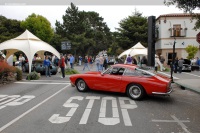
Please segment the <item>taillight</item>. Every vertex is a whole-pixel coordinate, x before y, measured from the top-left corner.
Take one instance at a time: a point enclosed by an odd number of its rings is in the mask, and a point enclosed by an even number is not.
[[[167,86],[167,92],[169,92],[170,91],[172,87],[171,86],[171,81],[170,81]]]

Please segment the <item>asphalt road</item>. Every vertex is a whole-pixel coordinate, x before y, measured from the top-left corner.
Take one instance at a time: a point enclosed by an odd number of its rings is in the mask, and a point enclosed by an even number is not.
[[[62,80],[56,75],[51,77],[51,80],[26,81],[18,82],[6,85],[0,87],[0,132],[3,133],[123,133],[196,133],[200,133],[200,108],[199,104],[200,100],[199,94],[186,90],[181,89],[174,84],[173,86],[174,90],[170,97],[162,97],[154,96],[148,97],[141,101],[135,101],[131,100],[124,94],[93,91],[91,91],[84,93],[78,92],[75,87],[70,86],[67,78]]]

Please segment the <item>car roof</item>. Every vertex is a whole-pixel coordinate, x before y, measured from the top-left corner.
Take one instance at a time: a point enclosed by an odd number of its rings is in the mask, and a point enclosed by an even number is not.
[[[111,66],[115,67],[119,67],[130,68],[134,69],[139,67],[133,64],[116,64]]]

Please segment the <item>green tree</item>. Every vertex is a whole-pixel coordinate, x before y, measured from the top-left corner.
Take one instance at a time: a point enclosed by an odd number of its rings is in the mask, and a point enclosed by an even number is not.
[[[198,14],[194,14],[193,11],[194,10],[198,8],[200,8],[200,1],[198,0],[164,0],[164,4],[168,6],[172,5],[176,5],[177,7],[185,12],[188,12],[192,14],[193,15],[193,19],[194,19],[198,20],[196,21],[194,29],[196,30],[200,28],[200,15]]]
[[[198,47],[197,46],[189,45],[185,48],[185,49],[188,54],[187,59],[191,59],[194,58],[194,57],[198,51]]]
[[[50,42],[50,43],[54,48],[60,52],[61,48],[61,36],[55,33],[54,34]]]
[[[61,35],[62,39],[70,41],[72,44],[72,50],[69,51],[73,54],[73,50],[75,54],[77,53],[81,55],[89,54],[93,55],[98,53],[99,51],[107,49],[111,43],[111,35],[110,30],[107,26],[105,22],[103,22],[103,18],[99,16],[99,14],[95,12],[91,12],[79,11],[77,7],[72,3],[71,2],[71,6],[67,8],[67,9],[64,16],[63,14],[63,24],[58,21],[56,21],[56,33],[60,35]]]
[[[44,17],[40,15],[37,15],[33,13],[34,14],[29,15],[26,19],[26,20],[21,22],[21,26],[24,30],[27,29],[39,38],[44,41],[49,43],[51,40],[53,36],[54,32],[49,21]]]
[[[7,40],[14,38],[18,36],[22,33],[25,31],[20,27],[20,25],[21,21],[16,20],[12,19],[8,19],[5,17],[0,15],[0,43],[1,43]]]
[[[127,49],[131,47],[137,43],[140,42],[146,47],[147,47],[147,39],[148,39],[147,35],[148,27],[147,18],[142,16],[142,13],[140,13],[137,11],[136,11],[132,14],[134,15],[129,16],[126,18],[120,21],[119,24],[120,28],[118,28],[119,34],[118,32],[117,39],[119,43],[119,46],[123,48],[123,49]]]

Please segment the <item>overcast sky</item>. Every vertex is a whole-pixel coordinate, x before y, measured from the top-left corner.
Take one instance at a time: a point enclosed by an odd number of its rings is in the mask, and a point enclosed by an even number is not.
[[[156,5],[149,5],[137,6],[139,5],[133,6],[135,5],[127,6],[109,6],[111,5],[103,6],[96,6],[92,5],[88,6],[82,6],[77,6],[81,12],[82,10],[87,11],[94,11],[100,14],[100,16],[104,18],[104,22],[106,22],[111,31],[115,31],[116,30],[114,29],[119,27],[118,23],[123,19],[131,15],[136,10],[144,14],[142,15],[147,17],[152,15],[158,17],[159,15],[173,13],[182,13],[184,12],[180,10],[174,6],[166,7],[168,6]],[[55,27],[55,24],[56,20],[62,22],[62,17],[65,13],[66,10],[68,6],[45,6],[41,5],[29,6],[8,6],[3,5],[1,6],[0,7],[0,15],[2,15],[10,19],[25,20],[30,14],[34,13],[38,15],[41,15],[46,18],[51,22],[52,27]],[[197,13],[200,13],[200,9],[198,9],[194,11]]]

